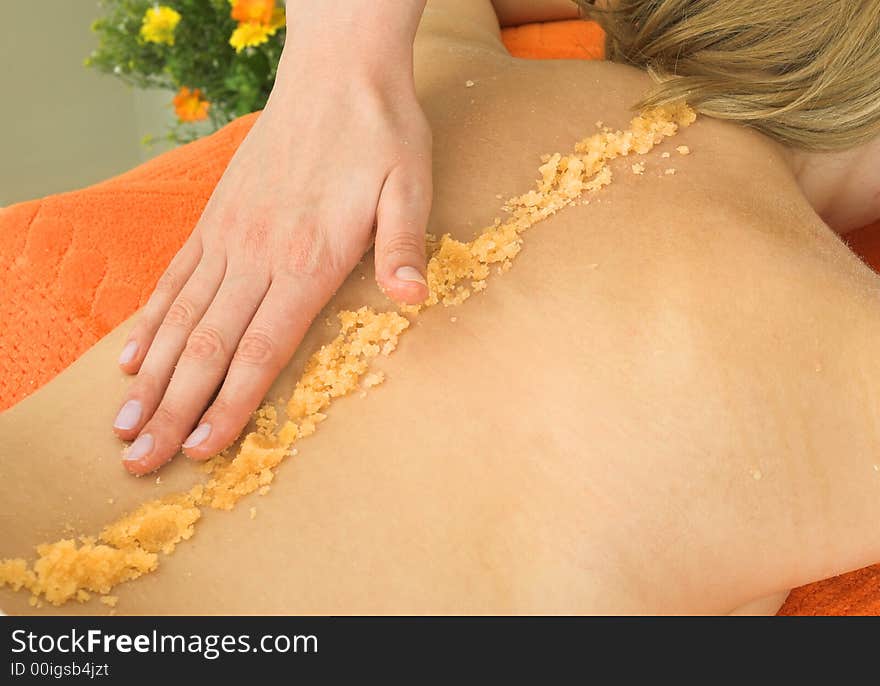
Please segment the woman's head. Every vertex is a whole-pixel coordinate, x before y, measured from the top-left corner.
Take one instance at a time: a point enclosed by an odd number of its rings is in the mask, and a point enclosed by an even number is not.
[[[613,0],[596,5],[580,0],[587,16],[600,22],[608,33],[608,57],[647,69],[658,80],[658,87],[638,107],[685,99],[696,109],[706,115],[745,123],[787,145],[809,151],[830,151],[851,148],[880,135],[880,0]]]

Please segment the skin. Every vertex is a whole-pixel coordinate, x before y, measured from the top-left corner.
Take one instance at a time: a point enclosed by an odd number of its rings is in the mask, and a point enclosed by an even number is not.
[[[872,223],[880,214],[880,137],[864,145],[848,150],[829,153],[814,153],[798,150],[789,151],[790,164],[800,187],[816,211],[828,225],[840,234],[844,234]]]
[[[121,613],[769,613],[778,608],[788,588],[880,561],[880,471],[880,363],[876,361],[880,280],[851,253],[813,208],[793,169],[791,152],[753,131],[703,118],[648,157],[644,176],[629,173],[630,160],[615,161],[612,186],[530,230],[512,270],[459,308],[426,311],[383,367],[389,379],[366,399],[346,397],[282,469],[268,497],[251,496],[231,513],[206,512],[194,539],[163,561],[159,572],[119,588]],[[434,202],[428,230],[468,239],[498,213],[496,195],[507,197],[531,188],[541,153],[568,150],[600,120],[620,129],[650,81],[638,70],[605,63],[512,60],[503,50],[491,5],[473,0],[433,0],[426,13],[414,50],[417,94],[434,132]],[[204,478],[190,461],[177,459],[155,479],[135,480],[114,465],[119,446],[104,429],[127,382],[110,363],[128,331],[124,325],[107,336],[62,375],[0,417],[0,521],[6,521],[0,556],[28,556],[34,543],[63,536],[65,523],[89,532],[148,498],[180,490]],[[309,353],[336,334],[323,317],[361,305],[388,306],[372,282],[371,260],[364,260],[320,315],[267,397],[288,396]],[[9,612],[29,612],[25,596],[0,590],[0,605]],[[47,610],[60,613],[107,612],[95,602]],[[689,145],[692,155],[677,156],[676,145]]]
[[[116,436],[133,443],[124,466],[138,476],[158,469],[182,448],[193,459],[206,459],[226,447],[236,438],[316,316],[375,240],[375,279],[384,292],[400,303],[418,303],[426,298],[424,234],[431,205],[431,130],[417,99],[413,79],[412,42],[426,0],[333,0],[319,3],[288,0],[286,9],[292,18],[274,89],[263,114],[232,159],[189,240],[171,262],[123,346],[118,362],[122,371],[135,376],[112,423]],[[504,24],[575,17],[578,9],[566,0],[531,3],[520,0],[498,0],[496,9]],[[351,170],[339,191],[338,169]]]
[[[188,456],[205,459],[234,441],[316,316],[372,244],[375,226],[376,280],[396,301],[414,303],[426,298],[424,236],[431,198],[431,133],[414,91],[411,46],[425,0],[333,0],[317,3],[306,0],[289,0],[286,7],[291,20],[274,90],[264,112],[234,156],[186,244],[173,259],[121,349],[120,368],[135,377],[112,424],[118,437],[133,442],[126,468],[136,475],[153,471],[177,453],[184,442]],[[344,179],[338,177],[340,169],[349,170]]]

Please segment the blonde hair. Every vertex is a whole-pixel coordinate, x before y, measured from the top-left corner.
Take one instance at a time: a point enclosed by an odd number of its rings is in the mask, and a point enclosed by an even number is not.
[[[809,150],[838,150],[853,147],[880,134],[880,0],[613,0],[600,8],[584,0],[577,0],[587,18],[597,20],[607,32],[607,57],[646,69],[658,85],[636,108],[640,108],[684,100],[704,115],[742,122],[786,144]]]

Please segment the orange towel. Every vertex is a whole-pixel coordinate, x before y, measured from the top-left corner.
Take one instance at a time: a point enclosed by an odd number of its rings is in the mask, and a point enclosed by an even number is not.
[[[509,52],[515,57],[535,59],[604,59],[604,32],[595,22],[579,21],[564,21],[541,24],[532,24],[504,29],[503,40]]]
[[[170,152],[127,173],[86,189],[0,209],[0,412],[43,385],[145,302],[160,274],[190,232],[233,153],[258,115],[247,115],[212,136]],[[880,565],[793,591],[781,614],[880,614]],[[519,57],[600,59],[603,54],[603,34],[595,24],[573,21],[505,29],[504,40],[511,53]],[[874,268],[880,268],[880,223],[851,235],[851,244]]]

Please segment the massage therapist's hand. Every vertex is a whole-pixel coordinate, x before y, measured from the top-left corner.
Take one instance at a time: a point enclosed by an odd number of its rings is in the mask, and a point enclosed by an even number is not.
[[[120,438],[134,441],[122,461],[130,473],[141,474],[157,469],[182,447],[191,458],[204,459],[233,443],[298,345],[312,321],[371,246],[375,225],[376,279],[388,295],[399,302],[414,303],[426,299],[424,237],[431,199],[431,132],[414,93],[411,45],[425,0],[328,0],[320,3],[288,1],[289,30],[274,90],[264,111],[232,159],[193,232],[160,279],[120,356],[121,369],[135,376],[113,426]]]

